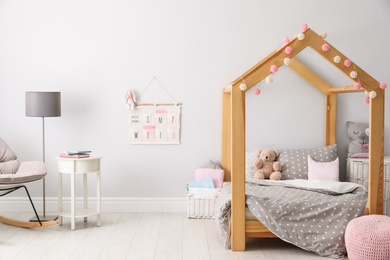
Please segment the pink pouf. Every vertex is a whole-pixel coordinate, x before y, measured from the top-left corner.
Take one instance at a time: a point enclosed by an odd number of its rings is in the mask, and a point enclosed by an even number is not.
[[[390,217],[381,215],[369,215],[354,219],[348,223],[345,235],[345,241],[349,260],[390,260]]]

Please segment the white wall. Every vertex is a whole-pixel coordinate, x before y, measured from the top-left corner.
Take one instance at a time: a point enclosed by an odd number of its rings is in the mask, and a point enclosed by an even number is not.
[[[67,149],[91,149],[95,155],[103,155],[102,168],[103,179],[102,192],[104,197],[128,197],[173,198],[186,196],[185,183],[193,180],[194,169],[210,159],[219,160],[221,140],[221,90],[283,43],[282,38],[299,33],[301,24],[305,22],[316,32],[328,31],[327,40],[378,80],[390,83],[388,64],[390,55],[387,50],[390,42],[390,4],[386,1],[256,1],[149,1],[101,0],[97,1],[1,0],[0,5],[0,136],[6,140],[22,161],[41,159],[41,119],[24,117],[24,92],[31,90],[53,90],[62,92],[62,118],[46,118],[47,164],[49,172],[47,178],[47,197],[55,197],[57,193],[56,155]],[[261,85],[262,92],[258,97],[248,92],[248,150],[255,150],[260,147],[281,148],[315,147],[323,145],[324,127],[324,96],[285,66],[275,74],[273,85]],[[127,89],[142,90],[153,76],[157,77],[182,105],[182,145],[128,145],[128,114],[123,98]],[[338,99],[337,139],[341,146],[341,157],[345,158],[347,139],[344,125],[347,120],[368,121],[368,106],[363,102],[364,94],[349,94]],[[310,50],[299,55],[303,63],[309,65],[333,86],[340,86],[352,83]],[[158,85],[152,85],[141,101],[170,101],[168,96],[160,95]],[[41,183],[30,184],[32,196],[41,196]],[[390,154],[389,135],[385,134],[385,153]],[[386,132],[390,129],[388,114],[386,114]]]

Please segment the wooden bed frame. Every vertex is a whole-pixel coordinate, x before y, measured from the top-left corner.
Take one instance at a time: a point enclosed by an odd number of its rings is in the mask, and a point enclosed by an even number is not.
[[[377,96],[370,99],[369,125],[370,129],[369,142],[369,169],[368,214],[383,214],[383,192],[384,128],[384,91],[378,87],[380,83],[355,64],[349,68],[344,66],[343,61],[348,58],[310,29],[303,32],[305,39],[300,41],[296,37],[287,44],[276,50],[225,88],[223,89],[222,112],[222,145],[221,164],[225,172],[225,181],[231,181],[232,185],[231,241],[231,250],[236,251],[245,251],[245,237],[277,237],[258,221],[245,221],[245,92],[269,75],[271,65],[279,66],[284,65],[284,58],[289,57],[291,61],[290,68],[310,83],[325,95],[326,102],[325,113],[325,145],[336,144],[336,118],[337,94],[368,91],[376,90]],[[352,86],[338,87],[332,87],[313,72],[293,57],[307,47],[310,47],[346,75],[356,82],[357,80],[350,77],[350,71],[356,70],[363,89],[357,90]],[[328,43],[332,51],[322,51],[321,47],[323,43]],[[288,56],[283,50],[288,46],[293,47],[293,52]],[[334,55],[340,55],[342,62],[334,63]],[[244,91],[240,90],[240,85],[245,82],[248,88]]]

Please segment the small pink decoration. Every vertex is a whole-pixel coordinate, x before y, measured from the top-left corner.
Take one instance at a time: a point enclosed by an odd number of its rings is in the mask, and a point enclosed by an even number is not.
[[[306,31],[308,29],[308,25],[304,23],[304,24],[301,25],[301,27],[302,31]]]
[[[259,95],[261,91],[259,90],[261,89],[256,88],[254,89],[253,90],[253,94],[255,95]]]
[[[347,59],[344,61],[344,66],[349,67],[350,67],[352,63],[351,60]]]
[[[286,55],[287,54],[291,54],[293,50],[291,47],[286,47],[285,50]]]
[[[355,90],[356,89],[360,89],[362,86],[360,82],[356,82],[354,85]]]
[[[278,68],[276,65],[272,65],[270,69],[272,75],[273,74],[276,72],[277,72]]]
[[[330,48],[330,46],[329,45],[325,43],[326,44],[323,44],[321,48],[323,52],[324,50],[325,52],[329,50]]]
[[[369,98],[368,96],[364,98],[364,102],[368,104],[370,103],[370,96]]]
[[[290,40],[286,35],[283,39],[283,40],[286,44],[290,42]]]
[[[381,82],[383,83],[380,83],[379,87],[383,90],[387,88],[387,84],[385,82]]]

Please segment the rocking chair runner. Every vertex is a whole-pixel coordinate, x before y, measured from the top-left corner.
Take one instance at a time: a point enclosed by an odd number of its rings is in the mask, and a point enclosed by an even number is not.
[[[46,174],[46,165],[42,162],[36,161],[24,162],[19,165],[16,156],[6,143],[0,138],[0,197],[11,193],[21,188],[24,188],[37,218],[38,222],[25,222],[11,219],[0,216],[0,222],[11,225],[29,228],[42,227],[56,224],[59,222],[51,221],[41,222],[27,188],[24,184],[44,178]]]

